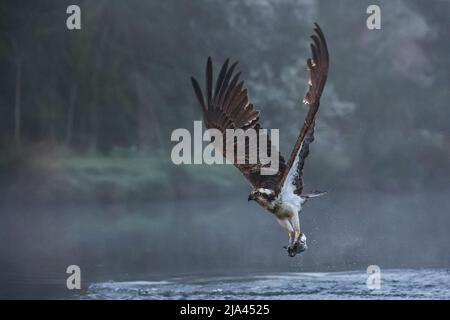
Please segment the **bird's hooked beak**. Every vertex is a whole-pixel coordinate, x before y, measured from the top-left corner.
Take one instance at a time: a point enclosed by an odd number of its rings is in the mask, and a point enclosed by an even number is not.
[[[255,200],[254,196],[251,194],[248,196],[248,201]]]

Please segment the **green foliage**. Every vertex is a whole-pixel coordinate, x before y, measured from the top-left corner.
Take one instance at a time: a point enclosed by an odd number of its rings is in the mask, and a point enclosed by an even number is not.
[[[313,20],[320,23],[328,40],[331,57],[330,75],[319,114],[317,136],[308,167],[308,179],[327,185],[339,185],[344,188],[376,187],[394,189],[413,187],[450,178],[450,130],[448,41],[442,41],[448,34],[447,15],[450,4],[438,1],[427,3],[425,11],[423,1],[384,3],[382,31],[369,31],[365,26],[365,10],[370,1],[342,1],[338,3],[286,1],[223,1],[215,0],[175,1],[77,1],[82,9],[82,31],[68,31],[65,27],[65,9],[68,3],[43,0],[38,2],[8,1],[0,3],[0,123],[0,148],[4,152],[45,142],[69,151],[60,165],[71,186],[85,195],[97,188],[82,190],[83,183],[121,196],[144,198],[150,193],[168,196],[185,196],[202,194],[193,187],[188,190],[179,186],[181,180],[200,189],[232,190],[236,184],[246,187],[236,170],[227,166],[172,166],[168,157],[172,146],[169,139],[172,130],[181,127],[192,128],[192,121],[202,118],[189,82],[189,76],[203,77],[206,57],[211,55],[216,66],[228,57],[238,60],[252,100],[262,111],[262,122],[265,127],[281,128],[282,150],[286,158],[302,123],[305,109],[300,102],[306,87],[307,75],[305,63]],[[20,98],[20,147],[15,132],[18,95]],[[7,161],[11,168],[20,164],[14,157]],[[20,65],[23,81],[16,83]]]

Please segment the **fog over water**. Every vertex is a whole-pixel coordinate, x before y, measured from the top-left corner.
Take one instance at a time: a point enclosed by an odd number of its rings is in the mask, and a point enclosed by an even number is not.
[[[446,268],[450,263],[447,212],[440,209],[449,205],[449,198],[444,194],[386,194],[374,193],[331,193],[319,200],[308,202],[301,217],[302,230],[307,234],[309,250],[290,259],[282,246],[287,244],[287,236],[271,214],[266,212],[254,203],[248,203],[244,197],[204,201],[187,201],[175,203],[87,205],[83,206],[53,206],[29,209],[7,208],[1,222],[3,271],[1,275],[13,289],[32,287],[48,288],[49,294],[58,288],[63,291],[66,265],[77,264],[82,268],[84,281],[92,282],[146,279],[162,280],[176,276],[191,275],[203,276],[290,272],[325,272],[349,270],[364,270],[373,263],[383,268]],[[19,222],[14,217],[19,213],[22,218]]]

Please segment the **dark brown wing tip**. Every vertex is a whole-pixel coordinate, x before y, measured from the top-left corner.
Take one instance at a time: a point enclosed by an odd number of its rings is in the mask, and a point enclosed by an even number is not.
[[[216,80],[216,84],[215,88],[214,95],[217,95],[222,86],[225,75],[227,71],[229,62],[229,58],[227,59],[226,59],[221,68],[218,76]]]
[[[321,28],[317,22],[312,23],[314,24],[315,28],[316,29],[320,31],[322,31]]]
[[[191,77],[191,82],[198,100],[203,110],[206,112],[207,110],[204,100],[202,92],[200,87],[197,81],[194,77]]]
[[[326,59],[330,59],[328,57],[328,50],[327,45],[324,34],[322,30],[318,24],[316,23],[314,23],[315,27],[314,30],[318,37],[319,37],[321,46],[322,48],[323,46],[324,52],[322,52],[326,55]]]
[[[213,84],[213,79],[212,60],[210,56],[209,56],[207,60],[206,71],[206,97],[208,109],[210,107],[212,98],[213,90],[212,88]]]
[[[221,69],[222,70],[220,71],[225,70],[223,71],[225,74],[228,69],[228,67],[230,60],[230,58],[227,58],[222,65]]]
[[[315,22],[314,25],[315,26],[314,31],[318,34],[321,39],[324,39],[324,35],[322,30],[320,26]]]

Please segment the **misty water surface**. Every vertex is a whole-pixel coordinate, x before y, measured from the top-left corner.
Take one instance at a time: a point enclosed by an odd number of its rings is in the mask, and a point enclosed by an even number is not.
[[[446,194],[428,194],[332,193],[323,198],[308,203],[302,216],[302,229],[308,237],[309,251],[290,259],[281,247],[287,243],[287,237],[271,215],[244,197],[203,201],[184,201],[157,203],[125,204],[101,204],[3,208],[1,218],[1,274],[3,295],[8,296],[18,292],[60,292],[67,294],[65,287],[66,267],[73,264],[81,266],[84,289],[91,283],[106,281],[159,280],[175,276],[252,275],[258,273],[291,272],[325,272],[349,270],[365,270],[368,265],[375,264],[382,268],[446,268],[450,263],[448,225],[448,211],[442,208],[450,207]]]

